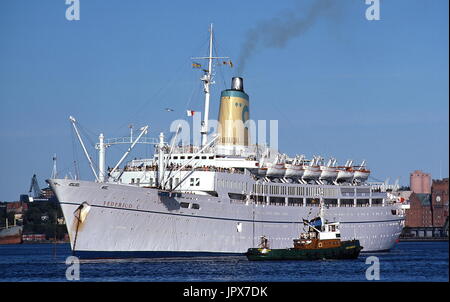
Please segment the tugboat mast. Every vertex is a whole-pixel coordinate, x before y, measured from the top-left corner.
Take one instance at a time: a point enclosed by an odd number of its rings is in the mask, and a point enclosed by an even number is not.
[[[322,230],[325,223],[324,214],[324,202],[322,196],[320,199],[320,205],[319,203],[320,208],[319,211],[319,215],[321,222],[321,230]]]

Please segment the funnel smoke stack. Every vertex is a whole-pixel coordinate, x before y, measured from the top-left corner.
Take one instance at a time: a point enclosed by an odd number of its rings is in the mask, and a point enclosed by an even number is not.
[[[232,82],[231,89],[233,90],[244,91],[243,80],[243,78],[241,77],[234,77],[232,78]]]
[[[232,155],[240,155],[249,145],[249,131],[247,122],[250,118],[249,107],[249,96],[244,91],[243,82],[243,78],[239,77],[233,77],[231,83],[231,89],[226,89],[221,92],[218,121],[218,135],[220,137],[217,150],[219,154]]]

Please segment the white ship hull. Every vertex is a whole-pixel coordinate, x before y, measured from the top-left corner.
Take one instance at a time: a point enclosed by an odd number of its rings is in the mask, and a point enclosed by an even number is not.
[[[215,197],[190,194],[184,194],[180,197],[159,197],[157,189],[141,188],[134,186],[78,181],[79,186],[69,186],[75,181],[58,179],[49,181],[57,196],[65,217],[72,249],[81,257],[144,257],[161,254],[194,253],[244,253],[259,242],[260,236],[264,235],[270,239],[271,248],[284,248],[292,246],[292,241],[303,230],[302,219],[317,214],[318,207],[312,207],[312,214],[308,215],[312,206],[285,206],[263,205],[251,203],[235,203]],[[387,206],[357,207],[329,207],[324,218],[341,223],[342,240],[358,239],[366,252],[371,251],[389,250],[395,243],[402,229],[404,217],[392,213],[398,208],[395,204]],[[91,206],[85,220],[80,224],[73,214],[82,202],[86,202]],[[199,204],[200,209],[180,208],[180,202]],[[106,185],[108,189],[101,189]]]

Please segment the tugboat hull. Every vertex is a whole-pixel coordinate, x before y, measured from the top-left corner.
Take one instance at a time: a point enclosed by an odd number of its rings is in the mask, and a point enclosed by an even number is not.
[[[251,261],[274,260],[310,260],[333,259],[356,259],[363,247],[360,246],[359,240],[353,240],[349,241],[343,241],[339,247],[324,248],[316,249],[299,249],[295,248],[281,249],[272,249],[250,248],[246,254],[247,258]]]

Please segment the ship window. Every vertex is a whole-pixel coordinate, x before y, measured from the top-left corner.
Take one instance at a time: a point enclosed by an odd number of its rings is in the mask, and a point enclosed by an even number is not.
[[[185,158],[185,156],[180,156],[180,159],[184,160]]]
[[[303,198],[288,198],[288,205],[291,206],[302,206],[303,204]]]
[[[189,207],[189,203],[183,202],[181,202],[180,205],[181,208],[188,208]]]
[[[246,199],[246,195],[245,194],[233,193],[228,193],[229,198],[231,199],[240,200],[244,200]]]
[[[369,199],[358,199],[357,202],[357,206],[367,206],[369,203]]]
[[[285,198],[283,197],[270,197],[269,202],[270,205],[284,206],[285,204]]]
[[[353,206],[354,202],[354,200],[352,199],[341,199],[340,203],[342,207],[343,206]]]
[[[173,159],[178,159],[178,156],[173,156]]]
[[[306,200],[306,204],[312,206],[318,206],[319,204],[319,200],[317,199],[311,198],[307,198]]]
[[[266,197],[264,196],[251,195],[250,198],[251,200],[256,202],[257,203],[262,204],[266,202]]]
[[[324,201],[325,205],[327,205],[336,206],[337,204],[337,199],[325,199]]]
[[[79,187],[79,183],[69,183],[69,186],[72,186]]]
[[[202,156],[201,159],[207,159],[207,157],[206,156]]]
[[[214,159],[214,157],[212,156],[210,156],[209,159]]]
[[[199,156],[195,156],[195,159],[200,159],[200,157]]]
[[[200,209],[200,205],[195,203],[192,204],[192,209],[198,209],[196,210]]]
[[[200,178],[190,178],[190,186],[200,186]]]
[[[372,199],[372,204],[382,204],[382,199]]]

